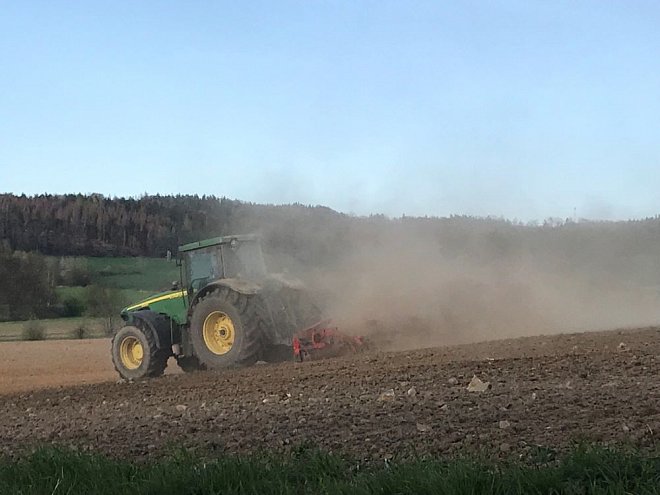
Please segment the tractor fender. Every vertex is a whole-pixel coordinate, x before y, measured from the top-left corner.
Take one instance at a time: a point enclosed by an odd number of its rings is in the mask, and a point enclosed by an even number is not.
[[[252,295],[260,293],[264,287],[262,284],[255,282],[242,279],[232,278],[226,278],[209,283],[196,293],[192,301],[191,307],[195,305],[198,301],[210,292],[220,288],[225,287],[242,294],[248,295]]]
[[[296,290],[305,290],[306,288],[304,283],[300,280],[285,273],[274,273],[269,275],[269,283],[277,285],[284,288],[288,288]]]
[[[126,322],[134,325],[136,320],[140,322],[142,327],[151,331],[154,337],[156,344],[159,349],[170,349],[173,343],[172,341],[173,329],[171,320],[162,314],[149,310],[130,311],[126,315]]]

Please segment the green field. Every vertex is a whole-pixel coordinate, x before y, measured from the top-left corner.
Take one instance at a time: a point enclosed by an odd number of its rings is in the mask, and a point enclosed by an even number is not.
[[[146,298],[153,294],[155,291],[151,290],[127,288],[128,289],[116,289],[118,292],[123,305],[128,305]],[[73,297],[83,301],[87,300],[90,287],[72,287],[60,286],[55,289],[57,297],[62,300]]]
[[[85,333],[86,337],[97,337],[104,336],[103,319],[94,316],[99,314],[90,309],[90,299],[93,299],[94,290],[100,287],[112,291],[112,311],[118,316],[121,308],[144,299],[156,292],[169,289],[174,281],[179,279],[179,269],[172,260],[150,258],[110,258],[76,257],[64,259],[63,263],[83,270],[89,277],[89,286],[59,286],[54,289],[60,306],[66,301],[77,300],[82,311],[68,314],[81,314],[85,316],[72,318],[57,318],[37,320],[45,329],[44,338],[50,339],[73,338],[81,325],[87,329]],[[0,322],[0,341],[22,340],[25,321],[17,322]]]
[[[123,289],[133,289],[151,291],[160,291],[169,288],[174,280],[179,280],[179,270],[174,261],[168,261],[162,258],[106,258],[86,257],[80,259],[84,260],[92,274],[92,282],[103,287]]]
[[[94,338],[105,337],[103,319],[99,318],[75,317],[77,318],[61,318],[53,319],[33,320],[43,326],[45,333],[45,339],[65,339],[78,338],[77,329],[82,326],[87,330],[84,334],[86,338]],[[24,321],[17,322],[0,322],[0,342],[23,340],[24,327],[29,323]]]
[[[159,459],[140,463],[69,451],[46,448],[21,459],[0,459],[0,493],[23,494],[141,494],[370,494],[625,494],[660,494],[660,459],[640,454],[578,448],[558,462],[541,461],[522,463],[514,461],[468,460],[451,460],[428,459],[364,465],[357,461],[302,448],[289,455],[264,454],[250,457],[223,456],[204,460],[183,452]]]

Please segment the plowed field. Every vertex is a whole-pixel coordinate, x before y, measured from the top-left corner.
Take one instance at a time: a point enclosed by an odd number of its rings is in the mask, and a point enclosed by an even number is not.
[[[368,459],[485,449],[498,455],[533,455],[567,447],[574,441],[630,443],[646,448],[657,444],[660,437],[660,331],[645,329],[528,338],[396,353],[375,353],[301,364],[283,363],[214,373],[172,374],[144,382],[119,384],[108,357],[107,340],[0,344],[0,444],[0,452],[13,453],[32,446],[53,443],[135,458],[156,455],[181,446],[209,452],[254,452],[266,449],[290,449],[305,442]],[[471,392],[466,388],[474,375],[492,386],[484,392]]]

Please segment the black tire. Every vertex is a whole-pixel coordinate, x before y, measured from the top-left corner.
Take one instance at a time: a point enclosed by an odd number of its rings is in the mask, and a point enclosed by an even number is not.
[[[157,347],[155,338],[153,334],[149,329],[145,330],[137,326],[127,325],[117,331],[112,340],[112,359],[115,369],[124,379],[131,380],[136,380],[148,377],[156,377],[162,375],[166,367],[170,352]],[[122,343],[130,341],[132,339],[137,339],[142,346],[143,354],[141,361],[137,367],[132,367],[122,359],[121,351]]]
[[[183,356],[177,358],[177,364],[184,372],[189,373],[205,370],[206,366],[200,362],[196,356]]]
[[[256,300],[252,297],[233,291],[227,288],[223,288],[214,291],[203,297],[194,307],[190,327],[190,337],[193,349],[200,363],[210,369],[220,369],[235,366],[247,366],[255,363],[260,358],[261,350],[263,322],[260,317],[256,307]],[[234,328],[234,340],[230,350],[223,354],[219,354],[212,351],[204,340],[203,327],[206,318],[214,312],[223,312],[230,318]]]

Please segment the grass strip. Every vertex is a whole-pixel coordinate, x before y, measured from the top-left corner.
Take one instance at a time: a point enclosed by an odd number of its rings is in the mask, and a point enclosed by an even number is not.
[[[211,460],[198,458],[183,451],[167,457],[138,463],[49,447],[17,459],[0,458],[0,493],[21,495],[46,494],[160,494],[196,495],[215,494],[506,494],[660,494],[660,458],[632,451],[579,447],[557,461],[533,465],[514,462],[496,462],[483,459],[459,459],[451,460],[427,459],[366,466],[334,454],[327,454],[312,448],[302,448],[288,455],[233,456],[224,455]]]

